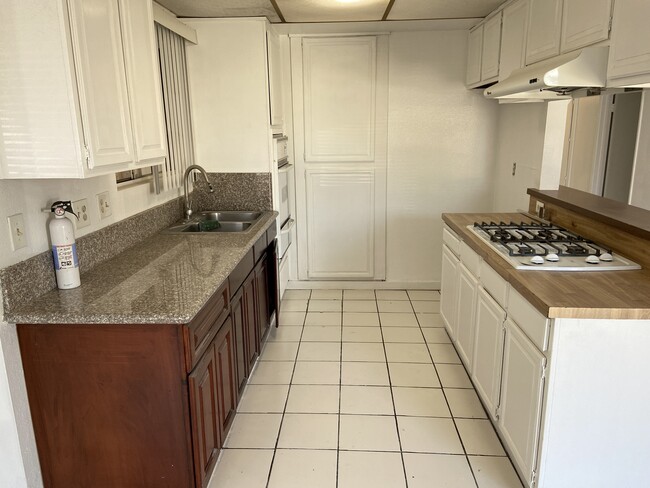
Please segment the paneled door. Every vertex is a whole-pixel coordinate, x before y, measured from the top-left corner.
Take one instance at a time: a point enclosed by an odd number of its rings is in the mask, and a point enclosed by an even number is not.
[[[296,192],[298,225],[298,278],[305,280],[381,280],[385,278],[386,156],[387,132],[387,36],[349,36],[351,37],[295,38],[291,39],[296,175]]]

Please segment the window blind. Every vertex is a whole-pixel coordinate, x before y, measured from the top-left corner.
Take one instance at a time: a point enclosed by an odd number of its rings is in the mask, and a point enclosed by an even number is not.
[[[168,157],[164,166],[159,166],[162,188],[166,190],[181,187],[185,169],[194,163],[193,129],[192,128],[188,79],[186,62],[185,41],[182,37],[157,23],[156,30],[160,64],[168,150]]]

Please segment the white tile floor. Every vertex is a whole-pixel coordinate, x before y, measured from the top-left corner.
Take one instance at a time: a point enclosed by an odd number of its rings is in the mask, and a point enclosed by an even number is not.
[[[244,394],[209,488],[522,488],[520,483],[447,335],[439,315],[439,292],[426,290],[288,290],[284,296],[280,328],[272,330]]]

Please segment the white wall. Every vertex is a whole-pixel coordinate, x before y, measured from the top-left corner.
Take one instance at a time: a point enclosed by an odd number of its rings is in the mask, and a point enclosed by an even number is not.
[[[630,198],[630,204],[639,207],[650,210],[650,90],[644,90],[641,105],[641,109],[634,168],[632,178],[632,182]]]
[[[423,31],[419,32],[392,32],[389,38],[389,113],[387,247],[387,282],[428,282],[439,283],[441,270],[442,234],[441,214],[447,212],[484,212],[492,210],[492,192],[498,105],[495,101],[486,100],[480,91],[467,91],[465,85],[467,31]]]
[[[40,211],[56,200],[88,198],[90,210],[91,225],[75,232],[78,237],[86,234],[179,196],[178,190],[159,195],[152,194],[150,185],[140,185],[118,190],[114,176],[104,176],[83,180],[0,180],[0,267],[5,267],[26,259],[49,249],[47,222],[49,215]],[[0,486],[15,488],[39,488],[42,484],[25,389],[22,369],[15,328],[2,320],[2,297],[0,293]],[[28,247],[12,252],[7,216],[22,212],[25,222]],[[113,209],[112,215],[101,221],[95,195],[105,191],[109,191]]]
[[[188,44],[186,48],[195,144],[196,162],[210,172],[270,172],[271,159],[269,148],[270,120],[268,101],[266,61],[266,23],[259,19],[182,19],[185,23],[197,31],[198,45]]]
[[[530,187],[539,187],[545,138],[547,107],[545,103],[531,103],[527,104],[504,104],[499,106],[498,129],[496,144],[496,159],[494,193],[494,212],[513,212],[519,209],[528,209],[529,198],[525,191]],[[513,162],[517,164],[516,175],[512,175]]]

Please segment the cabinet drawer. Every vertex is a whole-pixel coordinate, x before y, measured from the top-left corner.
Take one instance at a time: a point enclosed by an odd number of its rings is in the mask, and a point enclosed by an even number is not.
[[[505,308],[507,304],[508,291],[509,285],[492,267],[483,261],[482,260],[480,267],[480,280],[483,286],[486,290],[495,300],[501,307]]]
[[[184,328],[185,332],[186,356],[186,364],[187,372],[191,371],[208,348],[210,343],[229,314],[230,302],[230,294],[227,280],[210,299],[188,326]]]
[[[540,313],[523,297],[515,289],[510,289],[508,299],[507,314],[520,328],[534,344],[538,347],[540,351],[546,351],[548,347],[549,326],[550,321]]]
[[[229,278],[231,297],[235,294],[251,271],[253,270],[255,262],[254,253],[254,249],[251,249],[240,262],[230,275]]]
[[[256,242],[253,247],[254,255],[254,260],[256,264],[265,252],[267,245],[267,236],[265,232]]]
[[[467,244],[461,241],[460,244],[460,260],[466,267],[475,277],[479,277],[479,271],[481,260],[478,254],[471,249]]]
[[[456,256],[459,256],[460,252],[460,240],[457,236],[449,227],[445,225],[443,229],[443,241]]]

